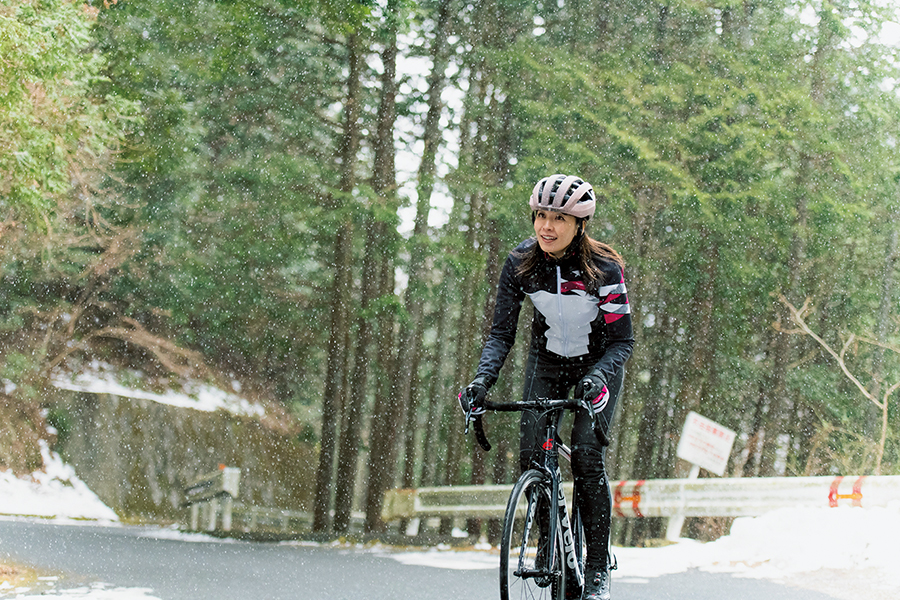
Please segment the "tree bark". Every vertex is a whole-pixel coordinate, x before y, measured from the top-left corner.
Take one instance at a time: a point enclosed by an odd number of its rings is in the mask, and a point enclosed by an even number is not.
[[[402,424],[405,413],[405,407],[394,405],[393,375],[398,367],[395,354],[396,340],[393,331],[394,320],[389,310],[382,306],[378,315],[379,350],[377,354],[379,374],[374,411],[371,422],[370,433],[371,444],[368,465],[368,483],[365,502],[366,512],[365,532],[376,533],[384,530],[384,523],[381,518],[384,492],[393,485],[396,472],[397,448],[397,441],[402,433]],[[393,294],[394,278],[393,261],[383,257],[381,262],[382,297]]]
[[[434,358],[434,368],[431,378],[429,407],[424,447],[425,455],[421,480],[424,485],[439,485],[441,476],[439,444],[440,432],[449,433],[452,428],[450,415],[457,415],[451,385],[446,384],[452,375],[448,376],[445,366],[451,364],[451,344],[445,343],[451,321],[450,290],[454,288],[455,279],[447,273],[438,295],[438,326],[436,338],[436,346],[433,352]],[[443,418],[446,412],[448,419]]]
[[[331,318],[321,423],[319,463],[317,468],[313,526],[313,531],[322,532],[329,530],[331,525],[330,511],[337,428],[340,416],[340,399],[344,397],[350,338],[348,293],[352,288],[352,247],[353,225],[348,213],[343,219],[334,242],[333,262],[334,276],[331,291]],[[360,143],[359,111],[359,99],[361,88],[361,72],[364,61],[358,32],[350,32],[347,40],[348,60],[347,96],[344,108],[345,112],[344,132],[341,143],[342,173],[340,187],[342,193],[349,196],[355,185],[355,165]],[[339,210],[343,206],[344,200],[335,200],[335,208]]]
[[[895,274],[898,258],[900,258],[900,228],[899,223],[900,215],[896,211],[888,221],[891,225],[891,230],[888,236],[887,245],[882,271],[881,294],[875,332],[875,340],[880,343],[885,343],[887,339],[891,310],[894,303]],[[884,347],[876,346],[873,351],[872,370],[872,395],[877,399],[882,398],[882,382],[884,374]],[[880,432],[882,414],[873,403],[868,403],[866,422],[866,433],[873,437]]]
[[[440,146],[442,133],[439,127],[443,104],[441,96],[446,80],[444,74],[447,64],[447,41],[449,37],[453,0],[441,0],[431,52],[433,67],[429,76],[428,107],[423,134],[423,155],[418,169],[417,200],[414,228],[410,243],[409,281],[405,294],[404,303],[407,320],[402,324],[398,352],[398,363],[410,367],[398,370],[397,401],[408,406],[405,444],[404,487],[414,486],[416,467],[416,419],[418,415],[417,378],[422,350],[423,314],[428,285],[427,270],[429,256],[428,223],[435,177],[437,153]]]
[[[392,485],[396,470],[395,462],[398,442],[397,432],[401,432],[406,405],[397,401],[392,383],[396,380],[395,345],[393,330],[393,313],[382,302],[378,314],[379,346],[376,356],[380,369],[374,412],[370,429],[371,448],[368,464],[368,483],[365,502],[366,514],[365,531],[371,533],[383,530],[381,512],[384,491]],[[396,86],[397,38],[400,17],[398,0],[389,0],[385,14],[384,49],[382,54],[381,99],[378,116],[372,184],[386,214],[397,209],[396,190],[395,152],[393,136],[396,120]],[[373,249],[378,257],[378,269],[381,275],[381,298],[386,299],[394,296],[394,262],[393,241],[386,222],[377,218],[374,226],[378,232],[379,244]]]
[[[373,318],[370,312],[372,305],[377,299],[380,290],[377,274],[377,259],[380,241],[375,225],[370,218],[365,221],[368,229],[362,273],[362,286],[359,315],[357,321],[355,360],[352,379],[345,395],[346,402],[344,408],[344,426],[341,437],[338,457],[337,478],[335,486],[334,532],[347,533],[350,524],[352,507],[355,493],[361,442],[360,432],[367,405],[368,378],[373,324]]]

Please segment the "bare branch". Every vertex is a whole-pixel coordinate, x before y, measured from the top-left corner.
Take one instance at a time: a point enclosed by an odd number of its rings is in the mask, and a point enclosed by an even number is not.
[[[873,339],[862,335],[859,339],[862,341],[874,346],[878,347],[895,352],[900,354],[900,347]]]
[[[779,300],[789,309],[792,319],[804,333],[811,337],[827,352],[837,361],[840,368],[847,378],[851,380],[865,397],[876,405],[878,408],[883,409],[884,405],[870,393],[860,381],[851,373],[844,360],[844,354],[855,338],[852,334],[850,338],[844,345],[840,354],[833,349],[805,323],[804,316],[810,309],[810,300],[808,297],[799,311],[783,295],[779,295]]]
[[[851,334],[847,341],[844,344],[840,352],[840,360],[843,361],[846,353],[848,349],[854,342],[856,338],[855,334]]]
[[[886,390],[883,396],[883,403],[887,403],[889,396],[895,391],[900,388],[900,380]]]
[[[195,351],[183,348],[168,340],[155,335],[146,330],[140,323],[133,319],[126,317],[121,318],[125,326],[104,327],[90,333],[82,338],[79,342],[68,347],[48,363],[47,371],[50,372],[71,354],[80,350],[85,351],[89,349],[91,340],[97,338],[114,338],[135,345],[151,352],[163,367],[181,377],[212,377],[212,373],[205,363],[201,354]]]

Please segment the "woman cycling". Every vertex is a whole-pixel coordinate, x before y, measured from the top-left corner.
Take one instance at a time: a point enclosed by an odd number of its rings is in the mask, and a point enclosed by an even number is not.
[[[534,188],[530,200],[535,236],[521,243],[508,255],[500,276],[492,328],[481,355],[475,379],[458,395],[463,409],[477,415],[485,411],[477,409],[493,385],[514,342],[522,302],[527,295],[535,306],[523,399],[566,398],[574,385],[575,397],[582,400],[586,408],[575,412],[571,441],[571,462],[584,529],[587,551],[583,600],[609,600],[609,542],[611,518],[610,488],[604,465],[607,437],[624,376],[624,364],[630,356],[634,345],[630,312],[624,280],[623,259],[613,248],[589,237],[585,231],[587,221],[595,212],[596,200],[591,185],[577,177],[558,174],[541,179]],[[527,470],[532,452],[539,447],[543,425],[534,413],[523,412],[520,427],[520,467]]]

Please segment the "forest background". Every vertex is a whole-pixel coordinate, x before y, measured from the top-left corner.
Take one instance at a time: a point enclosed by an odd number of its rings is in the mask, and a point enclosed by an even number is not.
[[[382,493],[389,487],[512,481],[516,474],[516,422],[498,416],[487,423],[497,450],[486,456],[464,437],[455,393],[471,379],[490,321],[495,284],[506,252],[532,232],[525,203],[536,180],[553,172],[576,173],[593,184],[601,200],[589,233],[623,253],[637,339],[609,455],[612,478],[660,478],[684,475],[673,451],[686,414],[692,409],[739,432],[727,474],[739,476],[900,473],[897,390],[900,379],[900,303],[896,282],[900,212],[898,50],[878,41],[884,25],[897,27],[894,9],[866,1],[718,0],[565,0],[378,0],[112,1],[0,0],[0,376],[4,383],[4,465],[24,471],[39,455],[22,431],[46,435],[41,401],[56,371],[80,369],[94,359],[139,370],[158,387],[195,379],[240,383],[242,393],[278,409],[294,436],[318,449],[314,528],[323,532],[346,532],[354,507],[365,509],[367,530],[379,531]],[[518,397],[530,318],[525,309],[517,344],[493,393],[494,399]]]

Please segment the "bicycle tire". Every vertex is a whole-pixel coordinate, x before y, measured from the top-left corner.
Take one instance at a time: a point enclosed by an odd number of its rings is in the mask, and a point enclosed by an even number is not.
[[[551,493],[545,474],[536,470],[528,470],[520,477],[510,494],[505,514],[500,549],[500,600],[565,600],[565,579],[562,567],[565,563],[561,533],[558,528],[555,556],[547,557],[548,535],[540,536],[541,522],[549,531]],[[549,562],[549,565],[539,567],[539,562]]]

